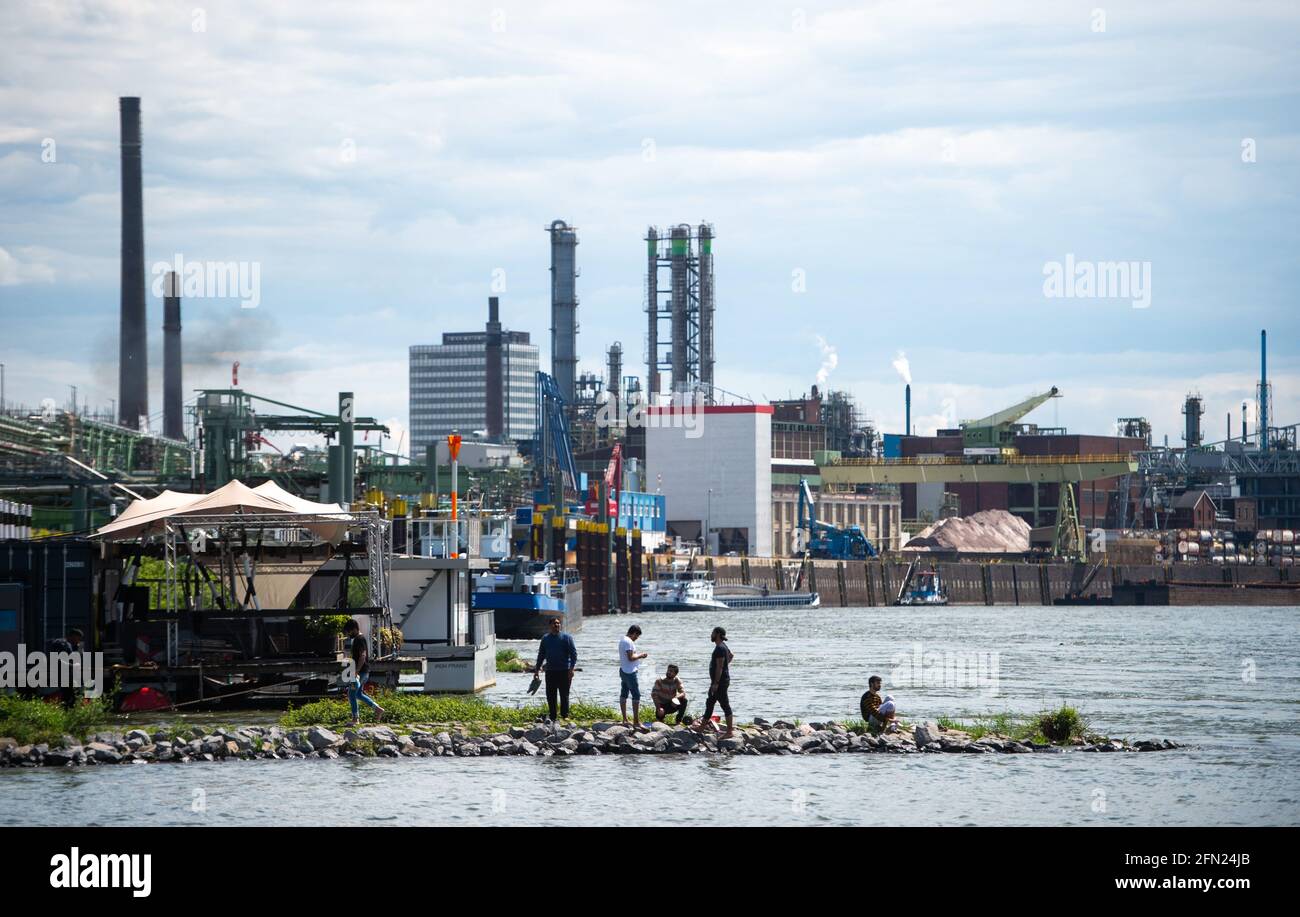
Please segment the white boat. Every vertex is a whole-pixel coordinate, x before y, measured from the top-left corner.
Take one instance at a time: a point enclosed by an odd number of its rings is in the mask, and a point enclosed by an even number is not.
[[[785,608],[820,608],[820,597],[818,592],[793,592],[773,591],[767,588],[732,584],[715,591],[715,598],[731,609],[770,610]]]
[[[645,611],[689,611],[726,610],[728,606],[714,597],[714,585],[709,571],[676,569],[661,571],[653,582],[643,582],[641,609]]]

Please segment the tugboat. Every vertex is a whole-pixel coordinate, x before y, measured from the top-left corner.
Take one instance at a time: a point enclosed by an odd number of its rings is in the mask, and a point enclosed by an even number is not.
[[[642,611],[687,611],[726,610],[729,605],[715,599],[713,582],[708,571],[699,570],[693,571],[675,568],[659,573],[655,581],[644,583],[641,607]]]
[[[928,571],[909,572],[909,576],[895,605],[918,605],[943,606],[948,604],[948,597],[937,569]]]
[[[578,630],[582,622],[582,594],[576,571],[569,568],[557,572],[555,564],[520,557],[501,560],[495,570],[476,577],[472,601],[473,609],[490,609],[494,610],[496,637],[503,639],[538,639],[546,633],[550,619],[558,616],[569,633]]]

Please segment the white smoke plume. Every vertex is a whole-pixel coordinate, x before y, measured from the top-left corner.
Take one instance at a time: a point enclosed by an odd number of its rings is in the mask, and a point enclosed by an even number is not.
[[[822,366],[816,372],[816,384],[825,385],[831,374],[840,363],[840,355],[835,348],[827,343],[825,338],[817,334],[816,339],[816,344],[822,352]]]
[[[910,385],[912,382],[912,377],[910,369],[910,364],[904,352],[905,351],[899,350],[895,359],[892,363],[893,368],[897,371],[905,383]]]
[[[825,385],[831,373],[838,365],[838,356],[837,349],[826,341],[821,335],[817,335],[816,340],[822,355],[822,362],[816,377],[818,385]]]

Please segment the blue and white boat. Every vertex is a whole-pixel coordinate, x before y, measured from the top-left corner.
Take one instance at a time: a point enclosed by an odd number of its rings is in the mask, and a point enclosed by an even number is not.
[[[942,606],[948,604],[948,596],[938,570],[929,571],[917,571],[911,575],[896,604],[901,605],[921,605]]]
[[[566,631],[573,632],[580,628],[582,620],[582,589],[575,570],[566,568],[558,572],[553,562],[533,561],[523,557],[501,560],[495,570],[476,576],[472,602],[473,609],[494,610],[496,636],[503,639],[538,639],[547,632],[551,618],[560,617]]]

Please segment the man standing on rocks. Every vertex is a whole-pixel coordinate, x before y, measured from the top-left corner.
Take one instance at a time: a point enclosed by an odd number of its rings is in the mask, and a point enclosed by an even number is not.
[[[715,704],[722,708],[726,721],[726,729],[721,739],[733,737],[734,723],[732,711],[728,696],[729,682],[729,665],[734,657],[726,642],[726,630],[721,627],[714,627],[710,638],[715,645],[710,662],[710,689],[707,697],[705,712],[697,728],[702,731],[706,727],[712,728],[712,717]]]
[[[648,657],[647,653],[636,651],[635,642],[643,632],[638,625],[633,624],[619,643],[620,680],[620,706],[624,726],[628,726],[627,711],[627,700],[630,694],[632,700],[633,714],[632,729],[640,729],[639,712],[639,704],[640,696],[638,674],[640,660]]]
[[[361,636],[359,623],[354,619],[348,621],[344,627],[347,648],[353,664],[353,671],[348,693],[351,712],[351,726],[357,726],[359,718],[359,702],[363,701],[375,710],[380,720],[385,711],[376,701],[365,692],[364,688],[369,679],[369,647],[367,639]]]
[[[80,628],[72,627],[67,632],[66,637],[57,638],[50,642],[49,649],[50,654],[73,654],[80,653],[84,635]],[[76,706],[77,700],[77,689],[72,683],[72,672],[65,667],[60,673],[60,685],[59,692],[62,706],[70,709]]]
[[[544,672],[546,695],[550,720],[554,722],[558,716],[567,719],[570,714],[570,689],[577,661],[576,645],[571,635],[563,632],[561,619],[556,616],[551,618],[548,633],[541,638],[535,671]]]

